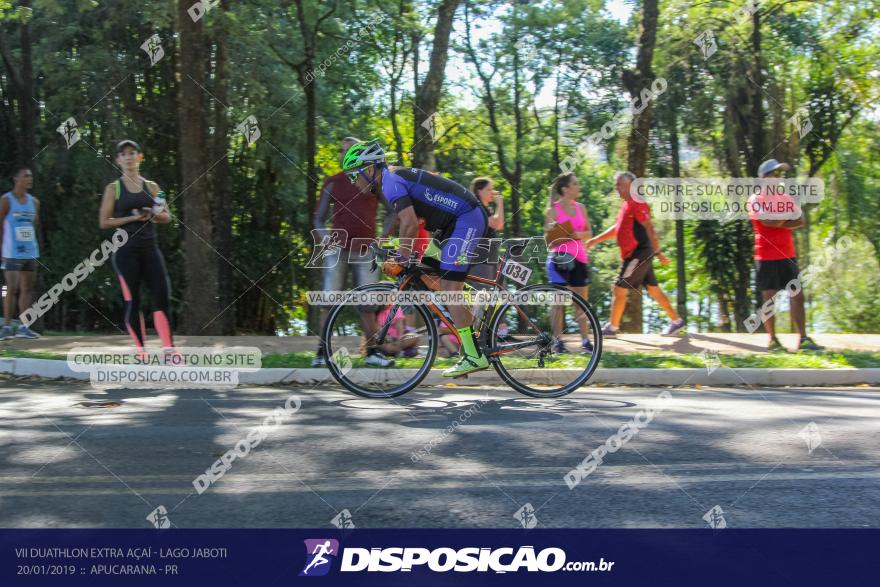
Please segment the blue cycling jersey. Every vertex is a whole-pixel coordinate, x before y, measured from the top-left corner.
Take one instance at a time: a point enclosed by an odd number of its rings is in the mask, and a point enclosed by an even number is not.
[[[392,171],[386,167],[382,172],[382,190],[385,197],[397,213],[412,205],[417,216],[425,219],[425,228],[429,231],[448,228],[455,224],[456,220],[481,205],[477,197],[464,187],[453,181],[420,169],[410,168],[396,168]]]

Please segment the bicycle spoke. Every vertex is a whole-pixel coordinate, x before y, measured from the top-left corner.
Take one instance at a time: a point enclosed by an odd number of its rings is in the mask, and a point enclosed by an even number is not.
[[[330,311],[325,329],[325,342],[328,355],[328,367],[336,380],[352,392],[368,397],[391,397],[410,391],[427,374],[436,353],[436,336],[432,322],[425,309],[417,306],[359,306],[351,302],[344,302]],[[374,284],[355,290],[360,293],[369,292],[388,292],[391,284]]]
[[[536,299],[533,303],[504,306],[493,320],[492,330],[495,341],[490,341],[492,354],[497,363],[496,368],[507,383],[522,393],[546,397],[562,395],[571,391],[588,379],[595,368],[601,352],[601,335],[598,322],[587,304],[580,297],[569,296],[567,303],[554,304]],[[535,286],[526,289],[547,293],[567,292],[552,286]],[[500,335],[502,342],[497,342]]]

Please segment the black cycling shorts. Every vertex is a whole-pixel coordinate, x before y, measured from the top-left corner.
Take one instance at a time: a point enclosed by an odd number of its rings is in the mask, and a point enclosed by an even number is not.
[[[787,259],[756,261],[756,278],[757,286],[760,291],[772,290],[777,291],[785,289],[787,284],[797,278],[799,274],[799,270],[796,258],[789,258]]]
[[[37,262],[35,258],[26,259],[10,258],[3,258],[3,262],[5,271],[16,272],[35,272],[37,268]]]

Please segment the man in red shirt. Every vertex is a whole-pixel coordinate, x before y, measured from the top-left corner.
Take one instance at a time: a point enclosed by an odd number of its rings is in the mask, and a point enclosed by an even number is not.
[[[804,295],[800,280],[792,231],[804,225],[803,214],[795,201],[785,193],[770,193],[765,189],[759,194],[751,196],[748,201],[748,213],[754,229],[755,245],[756,279],[757,286],[761,291],[768,311],[761,312],[769,337],[768,351],[785,351],[776,336],[773,300],[779,290],[789,289],[791,316],[800,336],[798,350],[822,350],[820,346],[807,336],[805,325]],[[771,158],[759,165],[758,174],[760,178],[778,177],[790,166]]]
[[[610,321],[603,330],[603,335],[607,337],[615,337],[626,306],[629,290],[639,291],[643,285],[650,296],[656,301],[672,321],[663,334],[672,335],[684,328],[685,324],[671,304],[659,285],[653,272],[652,262],[655,255],[665,266],[670,262],[660,250],[659,241],[650,218],[650,208],[646,203],[633,200],[630,191],[631,185],[636,176],[629,171],[616,174],[616,188],[620,197],[623,201],[615,224],[605,231],[587,241],[586,246],[590,248],[601,242],[616,237],[622,260],[621,270],[614,284]]]
[[[327,254],[322,258],[324,291],[341,291],[346,283],[346,275],[351,274],[355,287],[379,281],[379,272],[370,271],[372,258],[367,251],[351,249],[358,239],[375,239],[378,204],[382,202],[386,210],[383,235],[389,232],[395,215],[382,196],[361,190],[351,183],[345,173],[340,172],[325,179],[313,221],[314,229],[326,230],[328,222],[332,223],[334,243],[327,245]],[[394,363],[377,349],[368,349],[367,365],[387,367]],[[365,310],[362,314],[365,332],[375,331],[375,315]],[[351,146],[361,141],[353,137],[346,137],[341,142],[339,150],[340,161]],[[323,348],[320,344],[312,364],[313,368],[327,366]],[[325,305],[320,312],[319,332],[322,332],[327,317],[328,309]]]

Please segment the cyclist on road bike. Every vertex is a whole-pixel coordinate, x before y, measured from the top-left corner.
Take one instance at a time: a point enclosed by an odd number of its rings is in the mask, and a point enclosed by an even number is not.
[[[487,226],[487,215],[476,196],[459,184],[421,169],[387,166],[384,149],[376,140],[357,143],[350,147],[343,159],[343,170],[360,189],[383,194],[398,216],[400,244],[399,252],[402,263],[409,263],[413,255],[412,244],[419,232],[419,217],[425,220],[424,228],[428,231],[442,231],[439,268],[440,291],[460,292]],[[488,360],[479,350],[472,332],[473,317],[467,305],[451,304],[449,310],[462,343],[462,356],[456,365],[442,372],[444,377],[456,377],[489,367]]]

